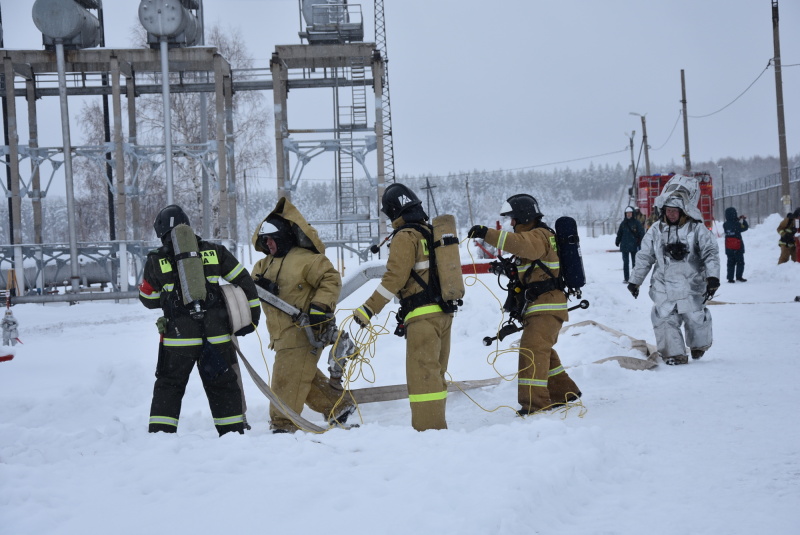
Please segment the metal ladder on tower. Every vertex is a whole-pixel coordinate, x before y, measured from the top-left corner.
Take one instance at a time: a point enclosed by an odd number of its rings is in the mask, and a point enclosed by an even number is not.
[[[339,180],[339,215],[341,220],[351,219],[356,221],[356,240],[360,242],[369,243],[371,239],[371,225],[367,222],[360,222],[356,220],[359,210],[358,202],[356,194],[353,149],[353,132],[357,130],[366,129],[367,125],[366,66],[363,58],[354,57],[349,59],[349,65],[345,72],[345,77],[350,82],[351,96],[350,100],[344,105],[340,99],[337,108],[337,116],[340,145],[337,158]]]
[[[384,0],[374,0],[375,45],[384,62],[384,76],[381,99],[382,103],[383,143],[384,161],[384,177],[387,184],[395,182],[395,168],[392,135],[392,126],[390,102],[389,77],[389,67],[385,20]]]

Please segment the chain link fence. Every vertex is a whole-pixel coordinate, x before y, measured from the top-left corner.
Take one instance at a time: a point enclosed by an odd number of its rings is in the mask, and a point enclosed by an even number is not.
[[[737,185],[715,188],[714,197],[714,208],[715,218],[720,221],[724,221],[724,210],[728,207],[735,207],[739,215],[746,215],[751,224],[760,223],[769,216],[775,213],[785,216],[783,204],[781,200],[781,177],[779,172]],[[796,167],[789,170],[789,186],[793,209],[800,205],[800,167]]]

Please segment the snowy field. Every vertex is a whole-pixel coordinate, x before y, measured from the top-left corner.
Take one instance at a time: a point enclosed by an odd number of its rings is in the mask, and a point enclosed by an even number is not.
[[[524,418],[516,417],[516,382],[450,395],[447,406],[448,431],[413,432],[407,400],[360,405],[361,428],[316,434],[272,435],[268,429],[268,402],[245,376],[250,433],[217,437],[198,375],[192,374],[177,435],[146,433],[157,352],[156,314],[135,302],[14,306],[22,342],[13,361],[0,362],[0,535],[269,533],[274,534],[631,534],[791,535],[800,532],[800,368],[797,337],[800,320],[800,264],[777,265],[777,214],[744,234],[747,283],[726,284],[722,249],[722,286],[712,307],[715,342],[704,358],[679,367],[660,365],[649,371],[624,370],[616,363],[592,364],[601,358],[619,355],[643,357],[627,340],[595,326],[575,327],[563,333],[556,348],[583,393],[582,407]],[[591,320],[654,344],[646,287],[635,301],[624,287],[621,254],[613,251],[614,235],[582,239],[590,309],[572,312],[569,324]],[[486,379],[514,372],[516,355],[482,346],[482,338],[496,333],[502,296],[494,276],[486,275],[467,289],[465,305],[454,321],[450,371],[454,380]],[[375,376],[359,380],[354,387],[405,383],[403,340],[392,335],[395,322],[389,308],[377,317],[391,332],[378,338],[366,372]],[[257,332],[242,339],[243,351],[265,379],[273,360],[263,322]],[[337,315],[340,323],[371,293],[378,281],[372,281],[345,301]],[[307,409],[303,416],[320,425],[323,418]],[[498,347],[503,350],[519,337],[513,335]]]

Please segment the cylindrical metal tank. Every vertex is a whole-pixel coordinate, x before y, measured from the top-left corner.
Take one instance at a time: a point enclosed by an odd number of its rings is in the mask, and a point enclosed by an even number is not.
[[[199,34],[199,20],[177,0],[142,0],[138,11],[141,24],[149,33],[159,37],[175,37],[184,33],[186,43],[191,44],[195,43]]]
[[[72,0],[36,0],[32,9],[32,15],[34,23],[44,36],[54,39],[73,40],[80,36],[79,44],[83,47],[95,46],[99,42],[100,28],[99,20],[92,14]]]

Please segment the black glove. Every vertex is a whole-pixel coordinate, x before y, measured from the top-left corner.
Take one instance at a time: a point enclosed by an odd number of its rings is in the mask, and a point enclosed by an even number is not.
[[[468,238],[477,239],[484,239],[488,231],[488,227],[480,225],[474,225],[468,232]]]
[[[369,325],[371,317],[374,315],[370,308],[364,304],[360,307],[354,311],[354,316],[353,318],[360,327],[363,328]]]
[[[252,323],[242,328],[234,333],[236,337],[242,337],[255,331],[255,327]]]
[[[322,324],[326,321],[326,312],[322,307],[312,303],[309,308],[309,325],[312,327],[317,327]]]
[[[627,286],[628,291],[631,293],[634,298],[638,298],[639,292],[639,285],[637,285],[633,283],[629,283]]]
[[[620,240],[618,237],[615,241],[615,246],[619,247],[618,246],[620,245]]]
[[[264,277],[260,274],[253,279],[255,284],[273,295],[277,296],[279,292],[277,284],[273,281]]]
[[[719,288],[720,284],[719,279],[715,277],[707,277],[707,287],[704,296],[706,300],[712,299],[715,293]]]

